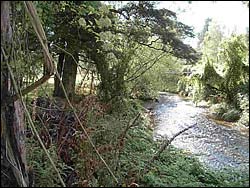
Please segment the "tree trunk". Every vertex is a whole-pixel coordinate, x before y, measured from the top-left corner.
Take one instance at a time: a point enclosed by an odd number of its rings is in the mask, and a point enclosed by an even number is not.
[[[23,111],[20,100],[13,102],[10,97],[13,93],[12,83],[10,81],[10,77],[9,72],[7,68],[6,62],[11,62],[13,58],[9,55],[11,50],[12,29],[10,20],[11,10],[9,1],[1,1],[1,47],[4,49],[1,52],[1,187],[16,187],[14,186],[27,187],[29,184],[26,157],[25,145],[24,141],[25,139],[24,120],[24,116]],[[7,57],[3,56],[3,51],[4,51]]]
[[[67,54],[59,56],[58,67],[58,69],[59,75],[61,71],[61,74],[62,82],[69,98],[70,99],[74,98],[75,94],[75,86],[77,70],[77,64],[79,60],[78,52],[74,52],[72,53],[73,57]],[[55,78],[55,85],[54,96],[58,97],[65,98],[65,96],[62,88],[58,79],[56,80]]]
[[[112,84],[110,79],[108,63],[103,60],[104,59],[96,56],[98,55],[93,55],[92,58],[94,61],[96,65],[97,70],[100,76],[101,82],[99,85],[99,94],[104,102],[108,102],[111,98],[112,92]]]
[[[65,53],[63,52],[59,54],[58,62],[57,66],[57,70],[59,74],[60,78],[58,78],[55,74],[54,83],[54,91],[53,95],[56,96],[64,96],[63,93],[62,87],[60,85],[60,80],[62,77],[63,68],[65,57]]]

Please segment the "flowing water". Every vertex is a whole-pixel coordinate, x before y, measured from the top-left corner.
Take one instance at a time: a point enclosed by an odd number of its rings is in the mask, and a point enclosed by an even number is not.
[[[177,137],[175,139],[172,143],[173,146],[184,150],[188,153],[194,154],[204,164],[208,167],[215,169],[221,169],[229,167],[238,168],[243,171],[249,171],[249,138],[247,135],[243,135],[237,130],[217,124],[205,116],[206,109],[204,108],[195,107],[191,101],[185,100],[175,94],[165,93],[160,95],[159,102],[153,106],[153,110],[155,114],[156,126],[154,130],[154,139],[164,139],[164,137],[170,139],[175,134],[189,126],[195,124],[195,127],[188,130]]]

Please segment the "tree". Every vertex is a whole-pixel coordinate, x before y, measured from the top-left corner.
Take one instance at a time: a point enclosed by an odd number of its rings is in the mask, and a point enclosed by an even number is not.
[[[223,85],[226,95],[227,102],[232,104],[237,105],[236,100],[236,95],[238,91],[240,85],[244,84],[249,81],[249,64],[247,64],[247,47],[245,43],[245,40],[243,35],[238,35],[240,36],[232,36],[228,39],[224,40],[222,44],[221,45],[222,49],[220,53],[220,58],[225,61],[224,72],[224,81]]]
[[[1,64],[1,172],[1,186],[16,186],[27,187],[29,184],[28,172],[26,160],[25,155],[25,147],[24,140],[25,136],[24,131],[24,116],[23,111],[20,100],[13,101],[12,94],[13,96],[13,82],[9,80],[11,80],[10,71],[8,65],[14,59],[11,53],[12,45],[12,38],[11,13],[11,3],[8,1],[1,1]]]
[[[223,38],[223,34],[219,25],[214,21],[212,21],[209,26],[208,29],[208,30],[205,35],[205,37],[202,43],[202,51],[203,57],[202,55],[203,62],[206,62],[206,59],[210,59],[209,60],[218,72],[221,73],[221,68],[220,64],[221,64],[218,60],[217,53],[218,55],[219,49],[219,45]]]
[[[109,29],[114,36],[118,35],[127,42],[121,42],[114,48],[118,48],[124,44],[121,43],[131,44],[127,46],[135,46],[129,50],[125,50],[129,53],[123,57],[118,54],[124,54],[124,51],[119,53],[115,50],[113,54],[118,57],[117,59],[122,63],[119,67],[119,74],[114,68],[110,75],[107,70],[110,66],[106,65],[106,70],[103,61],[100,68],[96,68],[100,71],[107,75],[101,77],[101,83],[104,87],[105,93],[111,93],[105,96],[112,96],[113,91],[112,87],[117,87],[124,86],[125,81],[133,80],[133,78],[125,78],[132,66],[132,62],[135,57],[136,51],[141,46],[143,46],[156,51],[161,52],[185,59],[192,62],[196,61],[198,58],[196,52],[189,46],[185,44],[180,40],[186,36],[193,36],[191,28],[177,21],[176,18],[175,13],[165,9],[158,10],[149,2],[134,3],[136,2],[128,4],[122,8],[115,10],[111,9],[110,12],[115,12],[123,17],[123,20],[111,26]],[[134,73],[135,78],[142,74],[156,63],[148,61],[149,63],[141,62],[142,66],[139,65],[140,69]],[[117,80],[113,75],[119,75],[119,84],[112,85],[103,83],[112,83],[111,80]],[[105,57],[105,50],[100,46],[100,53],[104,53],[102,57]],[[113,97],[111,97],[104,99],[107,101]]]
[[[210,23],[212,20],[211,18],[206,18],[205,23],[203,27],[203,30],[199,33],[198,34],[198,39],[199,39],[198,43],[199,44],[197,45],[199,50],[201,47],[202,42],[203,43],[205,36],[208,31],[208,30]]]
[[[76,68],[78,64],[77,60],[80,53],[84,53],[88,58],[96,67],[101,80],[100,87],[99,87],[107,100],[112,98],[110,94],[114,92],[114,86],[117,96],[124,92],[118,92],[119,88],[123,88],[124,76],[127,68],[123,69],[132,57],[133,53],[131,50],[127,55],[118,50],[123,44],[118,40],[114,41],[115,49],[111,52],[105,48],[104,50],[105,42],[101,37],[102,33],[109,32],[116,38],[121,38],[126,40],[128,44],[133,43],[146,46],[150,48],[154,48],[152,44],[156,42],[148,43],[152,35],[157,37],[156,41],[161,41],[163,45],[158,50],[172,54],[177,57],[186,59],[191,62],[197,60],[197,56],[194,50],[189,46],[185,44],[180,40],[187,36],[193,37],[191,28],[177,21],[175,13],[165,9],[159,10],[155,9],[150,2],[130,3],[124,7],[116,10],[111,8],[106,5],[98,4],[69,2],[65,2],[56,2],[53,8],[55,12],[55,20],[51,27],[54,33],[52,39],[53,43],[57,44],[65,51],[57,50],[56,54],[60,54],[58,60],[58,72],[62,77],[62,81],[69,95],[74,95]],[[55,87],[54,96],[64,97],[58,81],[55,77]],[[120,61],[112,69],[110,63],[106,62],[111,53]],[[120,80],[118,84],[113,85],[109,83],[116,80]],[[69,55],[66,51],[74,55]]]

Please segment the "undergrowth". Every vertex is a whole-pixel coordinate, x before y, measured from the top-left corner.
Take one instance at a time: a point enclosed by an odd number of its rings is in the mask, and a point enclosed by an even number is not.
[[[36,118],[37,127],[40,127],[39,131],[43,140],[47,143],[46,145],[62,175],[67,186],[94,187],[114,187],[119,186],[126,187],[130,186],[163,187],[198,187],[249,186],[249,173],[237,172],[232,170],[221,172],[216,172],[205,168],[200,164],[196,158],[186,154],[181,150],[171,147],[162,152],[160,156],[151,165],[147,173],[144,173],[145,168],[148,164],[149,159],[153,157],[160,147],[161,143],[153,141],[152,130],[150,128],[150,119],[148,115],[142,111],[139,103],[131,100],[126,101],[122,108],[118,111],[113,110],[112,114],[108,113],[109,109],[108,105],[101,103],[93,97],[87,97],[80,103],[76,107],[82,123],[96,147],[118,180],[118,185],[112,178],[107,169],[94,150],[73,117],[69,109],[58,111],[59,123],[56,119],[48,120],[57,115],[54,111],[51,117],[48,112],[42,111],[38,112],[48,119],[47,120],[42,123]],[[34,137],[28,137],[28,151],[27,151],[29,166],[33,169],[35,186],[40,187],[56,187],[60,186],[59,181],[47,158]],[[46,128],[49,134],[44,134],[44,124]],[[135,119],[139,111],[141,114],[138,119]]]

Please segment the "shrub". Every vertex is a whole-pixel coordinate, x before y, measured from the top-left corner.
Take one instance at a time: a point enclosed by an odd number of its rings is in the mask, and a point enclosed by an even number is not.
[[[228,108],[228,105],[225,103],[221,103],[219,104],[215,104],[210,107],[211,112],[216,116],[216,117],[221,118],[223,114],[227,112]]]
[[[238,125],[242,125],[248,127],[249,127],[249,110],[245,110],[247,111],[243,111],[243,112],[240,117],[240,118],[237,123]]]
[[[228,111],[222,115],[222,119],[226,121],[233,122],[237,121],[238,119],[239,121],[240,115],[240,111],[235,109],[232,109]]]

